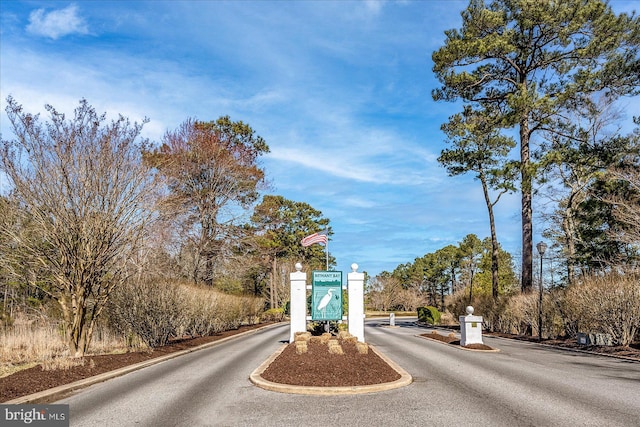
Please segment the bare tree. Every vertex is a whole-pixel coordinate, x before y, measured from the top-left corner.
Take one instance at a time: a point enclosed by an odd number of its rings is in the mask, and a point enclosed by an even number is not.
[[[185,250],[185,257],[188,261],[191,279],[196,283],[202,279],[211,286],[214,282],[215,263],[221,259],[226,245],[234,243],[232,233],[237,221],[258,198],[260,186],[265,185],[264,172],[258,164],[259,156],[269,151],[268,145],[261,137],[257,136],[251,127],[241,121],[233,122],[226,115],[213,122],[204,122],[188,119],[174,132],[167,132],[160,147],[146,153],[146,161],[166,179],[168,191],[161,204],[164,215],[179,227],[184,243],[180,250]]]
[[[607,202],[614,204],[614,215],[618,221],[628,226],[625,230],[625,232],[615,237],[630,245],[640,246],[640,229],[638,225],[640,221],[640,160],[636,155],[633,159],[630,155],[626,164],[618,166],[612,170],[612,176],[617,179],[626,182],[633,197],[624,198],[618,197],[611,197]]]
[[[142,244],[143,232],[153,213],[146,207],[153,190],[153,179],[141,162],[141,145],[137,141],[143,124],[131,124],[125,116],[106,124],[105,114],[99,116],[86,100],[81,100],[73,118],[68,120],[51,106],[45,106],[51,120],[42,125],[39,116],[23,112],[22,106],[9,96],[6,111],[17,139],[2,141],[1,164],[12,189],[11,197],[22,207],[20,213],[27,217],[20,224],[30,230],[17,232],[14,228],[2,228],[1,232],[12,241],[15,248],[14,256],[36,268],[45,269],[47,275],[30,282],[52,297],[61,307],[66,341],[73,356],[82,357],[89,346],[95,324],[114,288],[125,281],[132,272],[130,260],[136,259]]]

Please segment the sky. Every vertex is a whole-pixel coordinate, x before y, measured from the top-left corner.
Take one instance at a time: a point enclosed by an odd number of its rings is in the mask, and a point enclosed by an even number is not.
[[[432,71],[431,54],[444,44],[446,29],[459,28],[467,0],[363,1],[27,1],[3,0],[0,4],[0,129],[5,140],[13,137],[5,109],[7,96],[12,96],[28,113],[45,113],[45,103],[70,115],[84,97],[97,111],[115,119],[120,114],[138,122],[149,118],[142,135],[155,142],[189,118],[207,121],[226,115],[249,124],[272,150],[260,160],[272,188],[266,193],[309,204],[329,219],[333,232],[328,249],[337,260],[337,271],[350,272],[352,262],[373,276],[451,244],[456,245],[470,232],[482,239],[489,236],[488,214],[479,183],[470,175],[450,177],[436,159],[447,145],[439,126],[460,109],[460,104],[433,101],[431,91],[439,85]],[[516,193],[502,198],[495,209],[499,243],[517,259],[521,253],[520,198]],[[544,208],[544,201],[534,201],[534,241],[538,241],[545,226],[537,213]],[[616,12],[634,10],[634,1],[613,1]],[[628,114],[640,115],[640,104],[629,105]],[[0,194],[8,190],[7,180],[0,177]]]

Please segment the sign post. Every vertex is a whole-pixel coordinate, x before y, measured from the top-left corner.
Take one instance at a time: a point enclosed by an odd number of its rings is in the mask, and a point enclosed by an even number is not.
[[[342,271],[312,271],[312,320],[317,321],[342,320]]]

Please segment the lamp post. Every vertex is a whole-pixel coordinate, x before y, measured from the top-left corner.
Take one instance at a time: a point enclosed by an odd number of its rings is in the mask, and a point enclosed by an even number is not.
[[[536,246],[537,250],[540,255],[540,263],[539,296],[538,319],[538,340],[541,341],[542,339],[542,313],[543,291],[543,256],[547,248],[547,244],[541,241]]]

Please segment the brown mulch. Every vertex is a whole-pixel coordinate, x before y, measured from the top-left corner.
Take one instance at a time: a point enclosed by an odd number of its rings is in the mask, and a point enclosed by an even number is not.
[[[0,402],[4,402],[66,384],[138,363],[211,342],[254,329],[265,326],[264,324],[242,326],[235,330],[230,330],[211,336],[188,339],[178,340],[169,345],[157,348],[150,352],[135,352],[120,354],[113,354],[90,356],[85,357],[84,366],[75,366],[68,369],[62,369],[50,371],[43,370],[41,365],[26,369],[4,377],[0,378]]]
[[[370,349],[367,354],[358,354],[355,343],[341,342],[344,354],[330,354],[327,344],[309,342],[307,353],[297,354],[294,342],[288,345],[284,350],[269,366],[261,375],[266,380],[282,384],[325,387],[346,386],[358,386],[379,384],[396,381],[402,376]]]
[[[449,344],[454,345],[460,346],[460,340],[453,336],[445,336],[438,333],[434,331],[430,333],[426,334],[421,334],[421,336],[427,338],[435,340]],[[469,349],[478,350],[493,351],[494,349],[488,345],[482,344],[470,344],[463,347]]]

